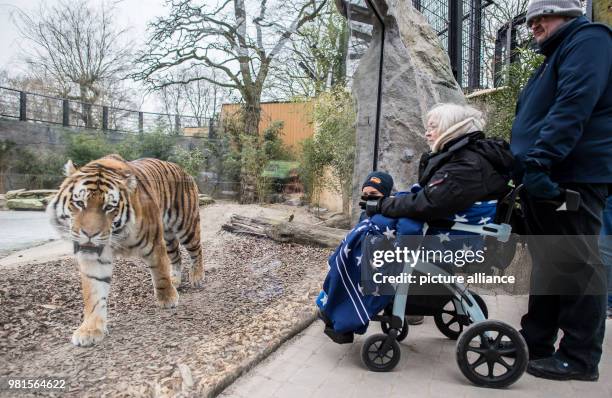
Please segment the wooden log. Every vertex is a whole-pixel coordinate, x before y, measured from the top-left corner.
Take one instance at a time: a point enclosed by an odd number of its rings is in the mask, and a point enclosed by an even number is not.
[[[290,242],[321,247],[336,247],[346,235],[350,231],[325,226],[278,220],[262,217],[251,218],[234,214],[230,218],[229,222],[221,226],[223,230],[235,233],[241,233],[265,237],[272,239],[279,242]]]

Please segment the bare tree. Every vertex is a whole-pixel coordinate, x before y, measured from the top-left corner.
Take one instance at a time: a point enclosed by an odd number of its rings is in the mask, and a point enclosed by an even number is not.
[[[198,80],[204,80],[224,88],[238,91],[243,101],[245,130],[248,135],[257,135],[260,117],[262,92],[273,61],[297,30],[307,22],[315,18],[328,0],[311,0],[291,2],[261,0],[245,2],[245,0],[222,0],[204,6],[190,0],[170,0],[170,15],[158,19],[150,25],[151,35],[147,47],[138,58],[143,70],[134,76],[158,88],[174,83],[186,83]],[[173,80],[170,71],[180,65],[186,66],[191,64],[198,64],[216,71],[216,75],[192,77],[185,80]]]
[[[87,0],[62,0],[55,5],[42,4],[37,14],[28,14],[22,11],[15,14],[15,21],[22,35],[31,45],[24,55],[32,73],[42,78],[51,79],[57,95],[87,103],[95,104],[103,98],[109,98],[127,75],[131,58],[131,46],[125,36],[126,31],[115,27],[113,6],[105,2],[101,3],[95,7]]]
[[[296,33],[287,50],[279,54],[279,61],[271,66],[273,79],[269,85],[287,97],[312,97],[337,85],[345,85],[346,77],[346,57],[348,48],[349,32],[347,20],[339,14],[333,2],[328,2],[326,6],[316,18],[303,25]]]
[[[159,18],[150,24],[151,34],[147,47],[140,55],[138,61],[143,69],[133,77],[148,82],[154,89],[175,83],[184,84],[199,80],[204,80],[224,88],[238,91],[243,101],[242,114],[245,134],[249,137],[257,137],[260,122],[262,93],[273,61],[291,38],[306,22],[313,20],[321,11],[328,0],[300,0],[293,2],[278,0],[254,0],[247,2],[243,0],[216,0],[203,5],[191,0],[169,0],[170,15]],[[184,66],[201,65],[217,73],[177,80],[170,75],[180,65]],[[245,168],[241,172],[241,200],[248,203],[255,200],[252,171]]]
[[[171,82],[180,81],[189,81],[186,83],[173,83],[164,85],[156,91],[168,118],[168,122],[173,125],[172,115],[181,114],[192,116],[195,120],[198,127],[207,126],[210,119],[214,117],[217,110],[226,96],[226,90],[202,78],[203,76],[207,76],[209,72],[196,65],[190,68],[179,68],[177,73],[172,75]]]

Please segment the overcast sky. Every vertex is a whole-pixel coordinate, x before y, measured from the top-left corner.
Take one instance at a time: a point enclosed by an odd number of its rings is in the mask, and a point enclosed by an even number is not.
[[[0,0],[0,68],[12,69],[13,68],[20,68],[19,53],[21,43],[18,30],[13,21],[10,15],[18,9],[35,14],[42,2],[52,5],[59,2],[58,0]],[[160,15],[164,15],[164,0],[119,0],[115,1],[117,9],[116,15],[117,19],[117,26],[121,28],[130,28],[129,37],[139,40],[144,40],[146,26],[147,22]]]
[[[14,19],[10,16],[20,9],[30,14],[36,14],[43,1],[50,6],[60,1],[58,0],[0,0],[0,69],[6,69],[11,77],[17,75],[25,69],[20,58],[21,47],[28,44],[20,38],[19,31],[15,25]],[[146,35],[146,23],[158,16],[163,15],[165,11],[164,0],[116,0],[116,9],[117,27],[124,29],[129,29],[127,36],[135,41],[137,45],[144,42]],[[143,110],[150,111],[158,111],[156,100],[148,96],[143,105]]]

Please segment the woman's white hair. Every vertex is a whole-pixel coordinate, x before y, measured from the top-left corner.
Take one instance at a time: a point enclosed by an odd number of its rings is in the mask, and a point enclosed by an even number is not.
[[[440,134],[442,134],[447,131],[453,126],[469,118],[473,118],[474,127],[475,127],[482,131],[484,128],[486,123],[482,112],[473,107],[466,105],[461,105],[450,103],[440,103],[432,107],[426,116],[426,121],[432,120],[437,123]]]
[[[437,129],[439,133],[439,137],[432,146],[432,150],[434,153],[443,148],[446,143],[460,136],[477,131],[483,131],[486,123],[482,112],[468,105],[461,105],[449,103],[443,103],[435,105],[427,114],[426,117],[427,122],[431,121],[437,124]]]

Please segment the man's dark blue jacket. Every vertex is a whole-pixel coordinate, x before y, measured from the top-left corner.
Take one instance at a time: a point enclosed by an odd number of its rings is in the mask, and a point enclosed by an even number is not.
[[[542,65],[536,70],[519,97],[516,110],[516,117],[512,128],[511,149],[517,160],[517,175],[521,175],[525,165],[534,165],[551,174],[551,179],[556,182],[599,183],[612,183],[612,30],[604,25],[590,23],[585,17],[579,17],[564,26],[540,45],[540,51],[546,57]]]

